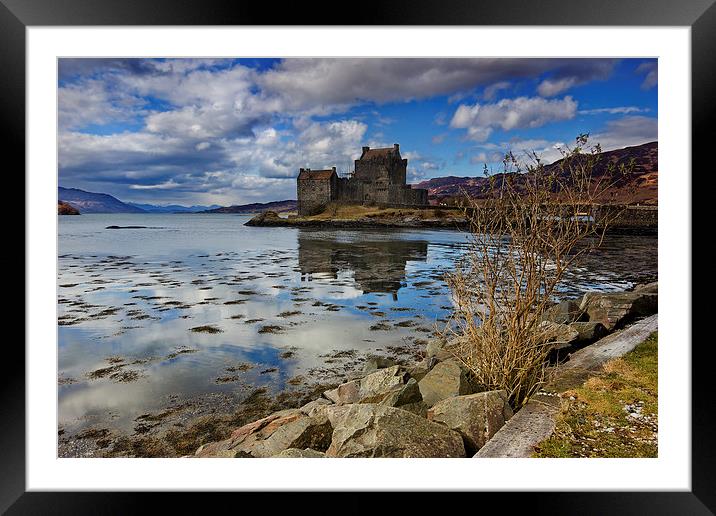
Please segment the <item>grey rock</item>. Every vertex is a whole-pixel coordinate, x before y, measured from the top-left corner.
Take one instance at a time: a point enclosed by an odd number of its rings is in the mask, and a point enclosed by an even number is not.
[[[428,344],[426,346],[426,358],[434,357],[441,351],[442,351],[446,344],[446,340],[441,338],[433,338],[428,340]]]
[[[592,342],[608,334],[608,331],[604,325],[599,322],[593,321],[591,322],[574,322],[569,325],[572,329],[576,330],[578,334],[576,342],[581,343]]]
[[[437,403],[427,411],[427,419],[444,424],[449,428],[456,431],[463,437],[467,454],[471,456],[485,444],[512,417],[513,413],[508,401],[507,391],[498,390],[448,398]]]
[[[421,400],[413,395],[419,391],[409,381],[410,377],[402,366],[397,365],[381,369],[362,378],[345,383],[332,390],[324,392],[325,397],[337,404],[368,403],[383,403],[388,405],[410,403]]]
[[[290,448],[324,450],[329,446],[333,429],[326,415],[309,416],[297,409],[289,409],[272,414],[262,419],[243,426],[235,430],[228,439],[203,446],[197,451],[196,456],[203,457],[270,457]]]
[[[275,458],[325,458],[325,453],[321,452],[308,448],[307,449],[289,448],[273,456]]]
[[[545,342],[552,342],[551,350],[558,350],[571,346],[572,343],[577,340],[579,334],[577,330],[566,324],[561,324],[549,321],[542,321],[539,325],[539,330],[545,335]]]
[[[407,383],[394,386],[384,393],[373,396],[368,396],[362,399],[360,403],[378,403],[384,405],[396,407],[401,407],[404,405],[410,405],[422,402],[422,396],[417,381],[413,378],[409,378]]]
[[[584,313],[580,308],[580,304],[578,301],[570,300],[565,300],[554,305],[547,309],[542,316],[542,321],[548,321],[560,324],[567,324],[578,321],[584,318]]]
[[[328,417],[334,428],[331,445],[326,452],[326,457],[465,457],[465,452],[462,437],[456,432],[441,424],[435,423],[402,409],[376,404],[354,404],[327,408]]]
[[[474,390],[463,367],[459,364],[457,360],[453,359],[447,361],[441,362],[436,365],[418,382],[419,388],[424,402],[428,407],[432,407],[436,402],[450,397],[474,393]]]
[[[391,367],[396,365],[395,360],[386,357],[376,356],[369,356],[366,361],[363,368],[363,373],[366,374],[374,372],[380,369]]]
[[[360,398],[359,391],[360,393],[360,380],[353,380],[340,385],[336,388],[322,393],[325,397],[334,403],[339,404],[348,404],[357,402]]]
[[[634,289],[634,292],[642,293],[647,294],[658,294],[658,282],[654,282],[650,283],[637,285]]]
[[[409,377],[403,367],[397,365],[380,370],[366,376],[360,382],[359,399],[368,401],[368,398],[372,399],[381,397],[387,393],[392,391],[396,388],[402,388],[406,383]]]
[[[585,294],[579,307],[588,314],[590,322],[601,322],[607,330],[611,331],[624,325],[635,317],[652,315],[658,312],[658,294],[636,291],[631,292],[606,293],[596,292],[589,292]]]
[[[329,400],[324,398],[319,398],[312,401],[299,408],[299,410],[305,414],[310,416],[314,415],[319,408],[327,405],[331,405],[333,403]]]
[[[416,380],[419,381],[438,363],[437,357],[432,356],[431,357],[427,357],[408,369],[409,375]]]

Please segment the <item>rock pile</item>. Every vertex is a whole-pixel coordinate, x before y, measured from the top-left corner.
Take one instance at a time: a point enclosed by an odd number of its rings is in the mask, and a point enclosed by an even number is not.
[[[475,455],[513,415],[506,391],[500,390],[481,392],[462,363],[450,351],[452,344],[435,338],[428,343],[424,359],[408,368],[382,357],[371,357],[365,364],[362,377],[349,381],[323,393],[322,397],[296,409],[283,410],[234,430],[228,439],[200,446],[195,457],[276,457],[299,458],[342,457],[462,457]],[[656,283],[638,287],[630,292],[585,294],[581,301],[566,301],[555,305],[546,312],[542,323],[555,337],[555,346],[590,343],[637,317],[657,312],[657,287]]]
[[[467,371],[453,359],[440,362],[434,358],[427,358],[411,368],[416,378],[405,367],[378,360],[373,361],[366,369],[378,368],[374,372],[325,392],[322,397],[298,409],[283,410],[234,430],[229,439],[204,445],[197,450],[195,457],[465,457],[467,453],[472,454],[512,416],[505,391],[476,393],[476,388],[468,379]]]

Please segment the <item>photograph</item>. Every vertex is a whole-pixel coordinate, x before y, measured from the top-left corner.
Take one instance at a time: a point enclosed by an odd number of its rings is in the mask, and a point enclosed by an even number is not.
[[[56,458],[524,458],[659,458],[659,216],[659,56],[636,57],[112,57],[56,57],[56,171],[49,170],[45,182],[57,184],[56,329]]]

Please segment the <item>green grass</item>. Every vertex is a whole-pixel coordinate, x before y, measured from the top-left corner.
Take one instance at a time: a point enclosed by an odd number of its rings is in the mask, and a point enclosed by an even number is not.
[[[631,457],[640,458],[657,457],[658,451],[658,366],[658,336],[655,332],[631,352],[620,358],[607,362],[601,373],[589,379],[580,387],[561,393],[562,405],[554,434],[539,445],[534,457]]]

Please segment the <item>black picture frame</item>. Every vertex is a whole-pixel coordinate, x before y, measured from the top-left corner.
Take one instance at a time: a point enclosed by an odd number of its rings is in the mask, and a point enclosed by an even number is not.
[[[144,25],[540,25],[587,26],[687,26],[691,27],[692,133],[692,170],[709,171],[714,168],[710,150],[716,133],[713,115],[716,97],[716,0],[609,0],[581,3],[564,0],[477,2],[468,0],[363,2],[341,16],[342,7],[335,3],[326,5],[295,2],[268,7],[260,2],[223,2],[207,0],[0,0],[0,111],[2,120],[5,163],[13,163],[16,170],[25,170],[25,29],[30,26]],[[716,509],[716,454],[711,375],[712,364],[706,357],[711,342],[703,341],[701,346],[683,342],[676,344],[692,351],[692,488],[691,492],[489,493],[471,494],[464,507],[483,511],[490,500],[502,505],[523,505],[532,514],[713,514]],[[25,492],[25,367],[25,353],[15,345],[17,355],[6,359],[16,367],[7,367],[1,377],[0,484],[0,509],[10,514],[40,514],[131,513],[148,507],[150,494],[122,493],[77,493]],[[365,512],[374,504],[362,494],[352,493],[330,512]],[[401,508],[408,511],[425,503],[425,495],[402,497]],[[187,503],[185,493],[163,494],[162,505]],[[270,497],[273,513],[281,500],[265,493],[263,499]],[[692,272],[699,264],[699,256],[692,253]],[[693,194],[707,195],[703,189],[692,189]],[[241,494],[245,503],[259,502]],[[295,497],[289,503],[301,506]],[[697,312],[705,309],[692,304]],[[25,269],[25,277],[33,271]],[[478,499],[481,507],[473,507]]]

